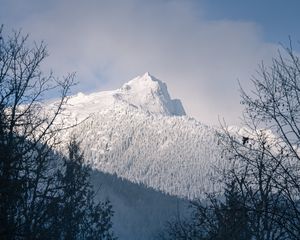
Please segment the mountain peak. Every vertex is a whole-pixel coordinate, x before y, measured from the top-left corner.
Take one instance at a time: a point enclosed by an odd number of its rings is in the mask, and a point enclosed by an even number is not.
[[[162,81],[161,81],[147,71],[148,72],[146,72],[141,76],[135,77],[141,80],[148,81],[150,81],[162,83]]]
[[[143,78],[148,78],[152,79],[153,78],[151,74],[147,71],[147,72],[144,73]]]
[[[79,119],[83,119],[91,114],[97,113],[97,112],[109,109],[116,109],[119,107],[126,107],[138,109],[143,112],[153,114],[157,114],[165,116],[181,116],[186,115],[185,111],[180,100],[176,99],[171,99],[167,89],[167,85],[153,76],[148,71],[146,73],[133,79],[126,83],[119,89],[111,91],[99,92],[88,94],[79,93],[69,98],[69,109],[71,113]]]
[[[140,87],[150,88],[158,85],[162,85],[164,84],[163,82],[159,80],[148,72],[147,72],[143,74],[143,75],[135,77],[135,78],[124,84],[124,86],[129,85],[140,85]]]
[[[168,92],[167,85],[163,82],[153,76],[148,72],[131,80],[127,83],[125,83],[121,89],[124,93],[126,100],[131,104],[135,105],[140,108],[148,111],[154,113],[160,113],[164,115],[174,115],[178,116],[185,115],[185,111],[180,100],[171,98]]]

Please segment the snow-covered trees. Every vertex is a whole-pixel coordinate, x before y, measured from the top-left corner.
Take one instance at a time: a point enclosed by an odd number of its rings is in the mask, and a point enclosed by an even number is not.
[[[200,123],[194,119],[184,116],[165,116],[148,114],[139,109],[128,106],[128,107],[113,105],[109,110],[101,111],[95,113],[87,120],[76,128],[72,129],[72,133],[76,135],[82,141],[81,146],[85,153],[86,158],[93,167],[101,171],[107,172],[129,180],[136,183],[142,183],[149,187],[174,195],[191,199],[202,196],[203,190],[209,191],[219,186],[213,186],[209,176],[214,175],[214,169],[208,167],[211,165],[220,166],[224,165],[224,160],[219,158],[221,152],[215,132],[215,129]]]

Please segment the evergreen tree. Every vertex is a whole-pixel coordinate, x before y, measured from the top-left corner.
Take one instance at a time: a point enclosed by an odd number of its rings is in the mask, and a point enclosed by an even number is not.
[[[225,197],[225,203],[220,203],[220,207],[216,211],[216,215],[218,218],[218,230],[215,239],[219,239],[244,240],[251,239],[250,229],[248,225],[248,215],[244,200],[239,190],[236,186],[236,181],[232,181],[228,183],[227,182],[224,195]]]
[[[61,175],[61,182],[63,189],[60,206],[59,209],[61,217],[59,220],[59,230],[60,238],[65,239],[115,239],[111,230],[112,224],[111,219],[113,215],[112,207],[109,201],[96,203],[94,199],[94,193],[90,178],[90,168],[84,164],[84,155],[80,150],[79,145],[73,137],[68,146],[69,153],[69,157],[64,160],[65,169],[65,173]]]
[[[163,239],[170,239],[199,240],[224,240],[228,239],[233,240],[251,240],[251,232],[248,223],[248,215],[244,200],[239,190],[236,186],[236,182],[232,181],[225,185],[224,198],[223,200],[221,195],[209,194],[205,200],[201,201],[192,202],[192,206],[193,210],[191,219],[183,221],[179,219],[177,221],[169,223],[168,227],[161,237]]]

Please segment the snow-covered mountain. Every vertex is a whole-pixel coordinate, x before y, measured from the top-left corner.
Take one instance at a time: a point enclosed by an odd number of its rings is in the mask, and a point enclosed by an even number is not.
[[[87,95],[80,93],[69,98],[67,110],[68,116],[65,120],[71,124],[77,121],[85,120],[67,134],[74,134],[82,141],[81,146],[84,151],[87,162],[95,169],[108,173],[115,174],[134,183],[142,183],[149,187],[174,195],[191,199],[200,196],[204,190],[210,190],[216,186],[212,186],[211,177],[215,171],[214,167],[221,168],[224,164],[220,156],[220,152],[214,128],[207,126],[192,118],[187,116],[180,100],[173,100],[169,95],[166,84],[147,73],[142,76],[137,77],[125,84],[118,90],[94,93]]]
[[[68,102],[68,112],[71,114],[69,119],[73,122],[75,119],[80,120],[104,110],[123,107],[123,108],[130,107],[134,109],[137,109],[143,112],[148,113],[165,116],[181,116],[185,115],[185,111],[180,100],[176,99],[171,99],[167,89],[166,84],[152,76],[147,71],[143,76],[139,76],[124,84],[120,89],[109,91],[98,92],[87,95],[79,92],[77,95],[71,96]]]

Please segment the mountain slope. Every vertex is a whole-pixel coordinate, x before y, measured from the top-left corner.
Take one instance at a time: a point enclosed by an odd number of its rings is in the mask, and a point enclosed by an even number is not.
[[[149,187],[174,195],[191,199],[201,196],[204,190],[208,191],[214,188],[210,179],[214,172],[214,166],[222,167],[224,163],[220,157],[220,152],[215,134],[215,129],[207,126],[186,115],[180,100],[172,100],[165,84],[147,73],[130,81],[118,90],[105,92],[95,93],[89,95],[79,94],[70,98],[68,109],[69,117],[63,120],[73,124],[76,119],[80,120],[88,118],[65,136],[69,134],[75,134],[82,142],[82,147],[88,162],[94,169],[113,174],[135,183],[142,183]]]
[[[94,170],[92,176],[92,181],[94,184],[97,191],[96,198],[103,201],[108,197],[111,202],[115,213],[112,220],[113,222],[113,230],[119,239],[142,240],[153,239],[157,239],[158,234],[166,227],[167,222],[177,219],[179,215],[181,218],[188,217],[189,209],[189,202],[185,200],[156,191],[139,184],[135,184],[129,181],[119,178],[115,175],[107,174]],[[99,183],[101,184],[99,188]]]

